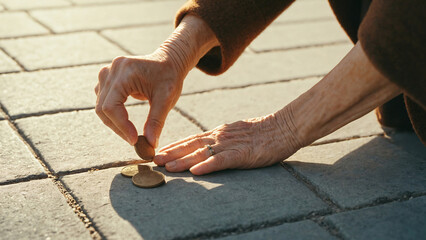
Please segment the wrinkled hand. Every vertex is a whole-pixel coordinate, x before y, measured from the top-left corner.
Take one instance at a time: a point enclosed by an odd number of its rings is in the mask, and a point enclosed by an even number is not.
[[[283,160],[291,155],[301,147],[292,139],[291,131],[284,130],[279,124],[274,115],[269,115],[265,117],[246,120],[220,126],[210,131],[189,137],[180,141],[171,144],[161,149],[158,154],[154,157],[154,161],[157,165],[161,166],[165,165],[167,170],[171,172],[181,172],[189,169],[195,175],[201,175],[216,171],[227,169],[244,169],[268,166]],[[207,145],[211,145],[214,154],[208,149]]]
[[[134,124],[129,120],[128,113],[124,105],[129,95],[140,100],[148,100],[150,105],[149,113],[144,128],[144,134],[151,145],[155,147],[158,145],[158,140],[167,116],[169,112],[175,105],[180,95],[185,75],[181,74],[177,67],[162,54],[157,52],[143,57],[116,57],[111,64],[101,69],[99,73],[99,82],[95,88],[95,92],[97,96],[96,108],[96,112],[103,122],[121,137],[132,145],[136,143],[138,134]]]

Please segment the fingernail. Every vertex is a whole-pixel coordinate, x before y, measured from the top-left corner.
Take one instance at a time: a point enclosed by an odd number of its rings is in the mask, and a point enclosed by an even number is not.
[[[167,168],[171,168],[171,169],[175,168],[176,164],[176,162],[174,161],[170,162],[169,161],[166,165]]]

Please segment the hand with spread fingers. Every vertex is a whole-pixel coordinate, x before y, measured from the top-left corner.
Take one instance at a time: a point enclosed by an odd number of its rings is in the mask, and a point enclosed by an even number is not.
[[[158,165],[165,166],[168,171],[173,172],[181,172],[189,169],[195,175],[201,175],[220,170],[237,168],[242,169],[255,168],[267,166],[271,165],[293,154],[300,146],[289,129],[283,130],[278,126],[277,117],[272,114],[264,117],[246,120],[220,126],[210,131],[197,135],[192,136],[162,148],[154,158],[154,162]]]

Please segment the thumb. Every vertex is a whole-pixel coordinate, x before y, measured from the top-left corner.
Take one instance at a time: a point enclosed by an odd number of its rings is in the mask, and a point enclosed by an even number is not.
[[[158,102],[153,101],[150,107],[149,113],[144,127],[144,135],[147,139],[150,144],[155,148],[159,147],[158,146],[159,138],[160,136],[165,123],[166,118],[170,110],[168,106],[163,102],[162,101]]]

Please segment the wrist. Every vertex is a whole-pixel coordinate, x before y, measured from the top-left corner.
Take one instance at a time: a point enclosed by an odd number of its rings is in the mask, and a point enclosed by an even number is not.
[[[165,59],[173,63],[179,72],[185,76],[191,69],[195,67],[199,60],[212,48],[219,44],[214,34],[208,25],[203,20],[198,17],[190,15],[186,15],[182,20],[180,24],[164,43],[158,48],[156,52],[161,52]]]

